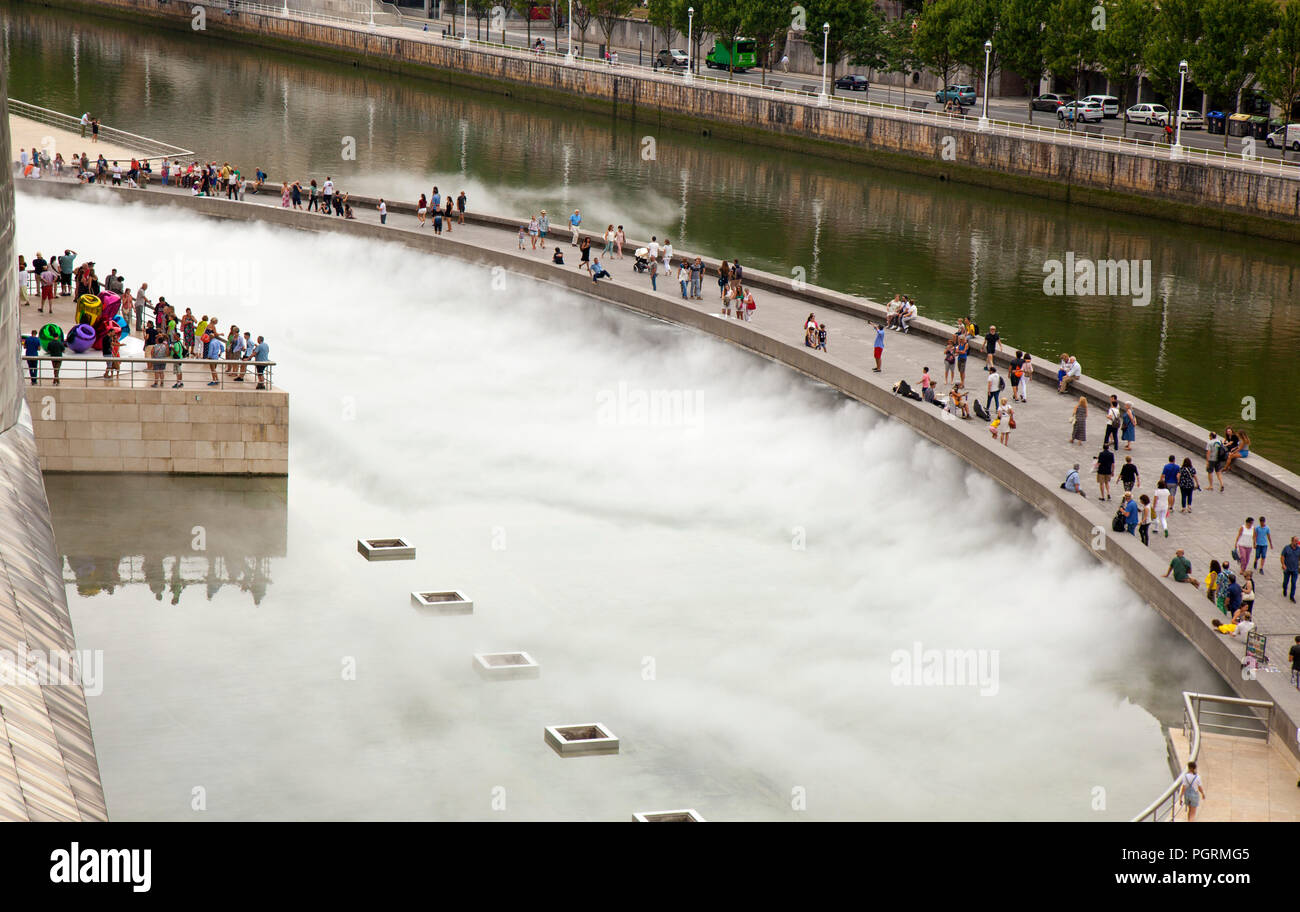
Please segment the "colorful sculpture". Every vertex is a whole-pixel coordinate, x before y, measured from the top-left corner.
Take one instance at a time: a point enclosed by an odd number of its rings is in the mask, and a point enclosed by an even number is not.
[[[76,300],[75,320],[77,324],[93,325],[102,313],[102,303],[100,298],[91,294],[84,294]]]
[[[126,338],[130,333],[129,322],[120,312],[113,319],[119,330],[119,341]]]
[[[60,326],[54,323],[48,323],[40,329],[38,336],[42,348],[48,353],[50,344],[56,340],[63,342],[64,338],[64,333]]]
[[[91,348],[96,340],[97,333],[91,325],[84,323],[78,323],[69,333],[67,337],[67,347],[75,353],[83,353]]]

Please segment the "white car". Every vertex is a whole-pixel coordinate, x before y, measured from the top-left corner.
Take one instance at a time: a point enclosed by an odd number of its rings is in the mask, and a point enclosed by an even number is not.
[[[1164,118],[1169,112],[1167,108],[1162,105],[1149,103],[1135,105],[1127,109],[1124,116],[1127,122],[1138,122],[1153,126],[1162,124]]]
[[[1178,112],[1178,121],[1182,129],[1201,129],[1205,126],[1203,117],[1198,111],[1188,110],[1185,109]],[[1171,120],[1172,112],[1166,112],[1166,116],[1162,117],[1160,123],[1163,125]]]
[[[1103,113],[1106,118],[1114,118],[1118,117],[1119,111],[1119,99],[1114,96],[1098,94],[1088,96],[1083,99],[1084,102],[1094,102],[1102,106]]]
[[[1072,122],[1076,120],[1083,123],[1094,122],[1101,122],[1104,117],[1103,107],[1095,102],[1084,100],[1067,103],[1061,106],[1057,112],[1058,119],[1062,122]]]
[[[1266,143],[1269,148],[1284,147],[1300,153],[1300,124],[1290,124],[1275,131],[1267,136]]]

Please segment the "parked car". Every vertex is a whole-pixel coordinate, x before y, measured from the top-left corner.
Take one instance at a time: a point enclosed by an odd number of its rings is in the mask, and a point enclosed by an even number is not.
[[[834,84],[837,89],[845,89],[853,91],[868,91],[870,86],[869,80],[864,76],[856,74],[849,74],[836,79]]]
[[[1266,144],[1271,148],[1284,147],[1300,153],[1300,124],[1289,124],[1284,127],[1273,132],[1266,137]]]
[[[1153,126],[1163,124],[1163,119],[1169,112],[1163,105],[1148,103],[1143,103],[1132,106],[1126,110],[1124,115],[1126,122],[1138,122]]]
[[[1200,112],[1185,109],[1178,112],[1178,121],[1181,125],[1181,129],[1203,129],[1205,125],[1205,121]],[[1171,121],[1172,112],[1167,112],[1160,120],[1161,126]]]
[[[1057,110],[1058,121],[1064,122],[1073,122],[1077,120],[1084,123],[1093,122],[1101,122],[1104,117],[1103,109],[1100,103],[1085,101],[1073,101],[1063,105]]]
[[[1101,94],[1095,94],[1084,97],[1083,101],[1088,102],[1095,102],[1101,105],[1104,117],[1109,118],[1117,118],[1119,113],[1119,101],[1118,97]]]
[[[675,48],[671,49],[662,49],[658,51],[653,60],[653,68],[676,68],[685,69],[688,63],[688,57],[685,51]]]
[[[976,92],[974,87],[970,85],[948,85],[945,89],[936,92],[935,99],[940,103],[952,100],[963,106],[973,106],[976,101]]]
[[[1072,95],[1067,94],[1049,93],[1045,93],[1032,100],[1032,109],[1053,112],[1055,112],[1061,106],[1074,100]]]

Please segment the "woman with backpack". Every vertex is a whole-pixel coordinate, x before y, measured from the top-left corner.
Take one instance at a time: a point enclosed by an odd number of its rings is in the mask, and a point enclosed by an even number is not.
[[[1178,473],[1178,485],[1181,499],[1179,512],[1191,513],[1192,509],[1193,492],[1200,490],[1199,482],[1194,468],[1189,457],[1185,457]]]

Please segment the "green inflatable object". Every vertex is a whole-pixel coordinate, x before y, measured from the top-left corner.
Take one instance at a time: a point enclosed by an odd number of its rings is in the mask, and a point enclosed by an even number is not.
[[[56,340],[64,342],[64,333],[59,325],[52,323],[48,323],[40,329],[38,336],[42,348],[48,353],[49,347],[52,342]]]

